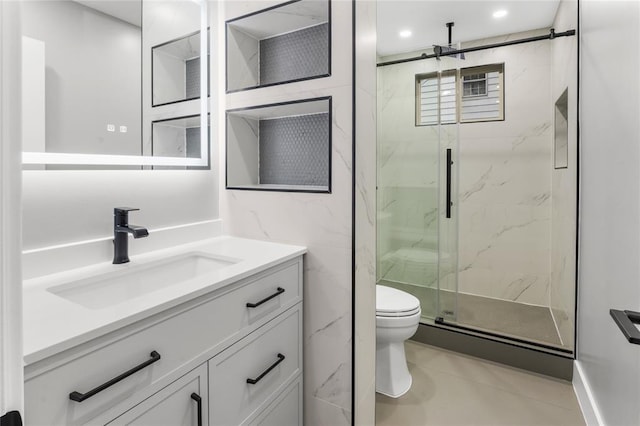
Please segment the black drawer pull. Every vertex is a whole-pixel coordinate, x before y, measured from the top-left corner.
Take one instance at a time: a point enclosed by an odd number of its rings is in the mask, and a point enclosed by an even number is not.
[[[250,384],[255,384],[257,383],[270,372],[277,366],[285,359],[285,356],[279,353],[277,354],[278,360],[273,364],[266,370],[256,378],[254,379],[249,378],[245,381]]]
[[[640,312],[629,311],[627,310],[623,311],[611,309],[610,314],[628,341],[633,344],[640,344],[640,330],[638,330],[634,324],[640,324]]]
[[[254,308],[259,306],[285,292],[285,289],[281,288],[282,287],[277,287],[277,292],[255,303],[246,303],[246,307],[250,308]]]
[[[150,354],[151,359],[148,360],[118,376],[84,394],[76,391],[70,393],[69,397],[72,401],[81,402],[91,397],[115,384],[133,374],[156,362],[161,359],[160,354],[154,350]]]
[[[194,393],[191,394],[191,399],[195,401],[196,401],[197,407],[197,425],[199,426],[203,426],[202,419],[202,399],[198,394]]]

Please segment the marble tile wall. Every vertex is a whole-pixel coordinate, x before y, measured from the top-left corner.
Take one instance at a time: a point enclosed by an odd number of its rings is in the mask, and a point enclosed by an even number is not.
[[[227,94],[218,109],[221,122],[225,110],[249,106],[326,96],[333,96],[332,130],[332,194],[322,194],[226,190],[221,186],[220,208],[226,234],[303,245],[309,249],[305,258],[304,285],[304,363],[305,425],[351,425],[352,413],[352,242],[352,60],[351,42],[352,20],[351,1],[332,1],[332,75],[329,77]],[[217,24],[220,40],[224,40],[224,21],[281,3],[276,1],[234,1],[217,3],[221,10],[221,18]],[[225,147],[221,145],[219,166],[223,174],[225,165]],[[223,50],[217,58],[224,65],[225,55]],[[220,140],[224,140],[224,127],[217,133]],[[217,83],[224,84],[223,74]]]
[[[576,239],[577,151],[577,46],[578,40],[577,36],[557,39],[552,44],[552,90],[551,97],[553,104],[566,88],[568,88],[568,130],[568,167],[564,169],[554,169],[552,173],[552,221],[550,303],[553,316],[563,345],[572,349],[574,345],[575,317],[575,295],[576,287],[575,274],[576,254],[575,243]],[[562,0],[553,26],[559,31],[577,28],[577,0]]]
[[[449,265],[458,264],[457,288],[462,292],[547,306],[549,297],[551,218],[552,118],[550,106],[550,42],[544,41],[466,54],[466,60],[418,61],[379,69],[378,141],[379,145],[379,244],[380,260],[378,277],[433,286],[437,275],[433,265],[437,257],[439,232],[442,251]],[[418,127],[414,126],[414,74],[492,63],[505,63],[505,121]],[[443,208],[444,160],[439,170],[438,159],[450,145],[454,147],[459,137],[458,157],[454,157],[454,185],[459,226],[448,226],[441,216],[439,231],[436,206]],[[541,30],[476,41],[462,46],[492,43],[543,34],[548,30]],[[440,271],[444,287],[455,289],[454,271]]]
[[[227,76],[225,84],[228,90],[237,90],[242,88],[255,86],[259,84],[259,40],[258,40],[231,26],[229,26],[226,36],[228,46],[226,58],[228,68],[234,71]]]
[[[355,206],[355,242],[356,246],[355,269],[355,336],[355,340],[354,425],[375,425],[375,394],[376,290],[376,106],[376,1],[360,1],[355,3],[355,27],[356,37],[355,41],[356,101],[355,106],[356,120],[355,173],[356,183]]]

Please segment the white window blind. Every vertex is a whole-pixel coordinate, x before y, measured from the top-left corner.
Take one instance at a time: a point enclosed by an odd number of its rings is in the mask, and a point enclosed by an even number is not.
[[[504,115],[503,102],[503,64],[497,64],[478,67],[465,68],[458,70],[449,70],[438,73],[416,75],[416,125],[424,125],[449,124],[459,122],[502,120]]]

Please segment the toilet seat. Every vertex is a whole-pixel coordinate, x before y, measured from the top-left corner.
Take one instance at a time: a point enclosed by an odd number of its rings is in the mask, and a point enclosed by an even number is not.
[[[420,312],[420,301],[414,296],[405,292],[389,287],[381,285],[376,285],[376,316],[381,317],[405,317],[412,316]]]
[[[413,316],[421,311],[419,307],[409,311],[395,312],[382,312],[376,311],[376,316],[379,317],[389,317],[387,318],[404,317]]]

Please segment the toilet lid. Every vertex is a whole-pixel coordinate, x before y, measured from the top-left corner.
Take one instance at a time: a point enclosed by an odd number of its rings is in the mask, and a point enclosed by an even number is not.
[[[381,285],[376,285],[376,312],[381,314],[398,313],[405,313],[408,315],[416,312],[420,307],[420,302],[416,297],[406,292],[393,288]]]

